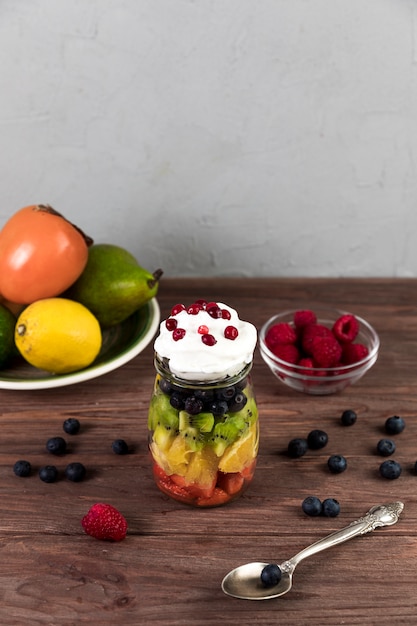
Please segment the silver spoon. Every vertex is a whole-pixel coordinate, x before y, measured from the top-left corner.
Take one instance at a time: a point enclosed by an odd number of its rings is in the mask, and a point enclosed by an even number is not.
[[[268,563],[262,562],[249,563],[236,568],[229,572],[222,581],[222,589],[226,594],[240,599],[257,600],[272,599],[283,595],[291,589],[293,573],[297,565],[304,559],[314,554],[348,540],[356,536],[365,534],[379,527],[392,525],[396,523],[404,507],[401,501],[374,506],[367,514],[344,528],[331,534],[307,547],[288,560],[279,565],[282,575],[278,584],[272,587],[265,587],[261,581],[261,572]]]

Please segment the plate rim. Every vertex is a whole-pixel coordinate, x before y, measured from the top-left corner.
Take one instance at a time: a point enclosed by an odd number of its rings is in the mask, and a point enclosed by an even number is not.
[[[143,306],[148,306],[150,323],[145,333],[135,345],[110,361],[95,366],[93,365],[81,371],[58,376],[45,379],[33,380],[2,380],[0,376],[0,389],[9,390],[36,390],[62,387],[71,385],[97,378],[118,368],[130,361],[147,347],[158,330],[160,322],[160,308],[158,302],[155,297]]]

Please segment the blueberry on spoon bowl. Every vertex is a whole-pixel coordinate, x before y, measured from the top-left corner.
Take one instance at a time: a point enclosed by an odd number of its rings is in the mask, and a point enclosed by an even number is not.
[[[276,586],[280,582],[282,575],[281,569],[280,569],[279,565],[271,563],[265,566],[262,571],[260,577],[263,584],[266,588],[270,588]]]

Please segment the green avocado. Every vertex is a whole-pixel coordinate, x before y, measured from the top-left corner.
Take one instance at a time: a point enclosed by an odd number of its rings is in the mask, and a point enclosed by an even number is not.
[[[162,274],[162,270],[156,270],[153,274],[139,265],[135,257],[125,249],[116,245],[103,243],[90,245],[87,264],[83,272],[77,280],[67,291],[65,295],[69,298],[81,303],[93,313],[102,327],[110,327],[122,322],[156,295],[158,290],[159,280]]]

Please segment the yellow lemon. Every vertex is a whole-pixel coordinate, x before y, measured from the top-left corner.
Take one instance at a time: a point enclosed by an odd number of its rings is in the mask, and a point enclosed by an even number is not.
[[[225,473],[230,473],[241,472],[246,466],[250,464],[257,454],[259,441],[258,434],[257,422],[255,422],[250,427],[245,435],[227,448],[220,461],[218,469]]]
[[[100,326],[94,315],[84,306],[72,300],[57,297],[38,300],[31,304],[20,314],[15,327],[15,343],[22,356],[32,365],[51,373],[62,374],[80,370],[91,364],[99,353],[102,342],[102,336]]]

